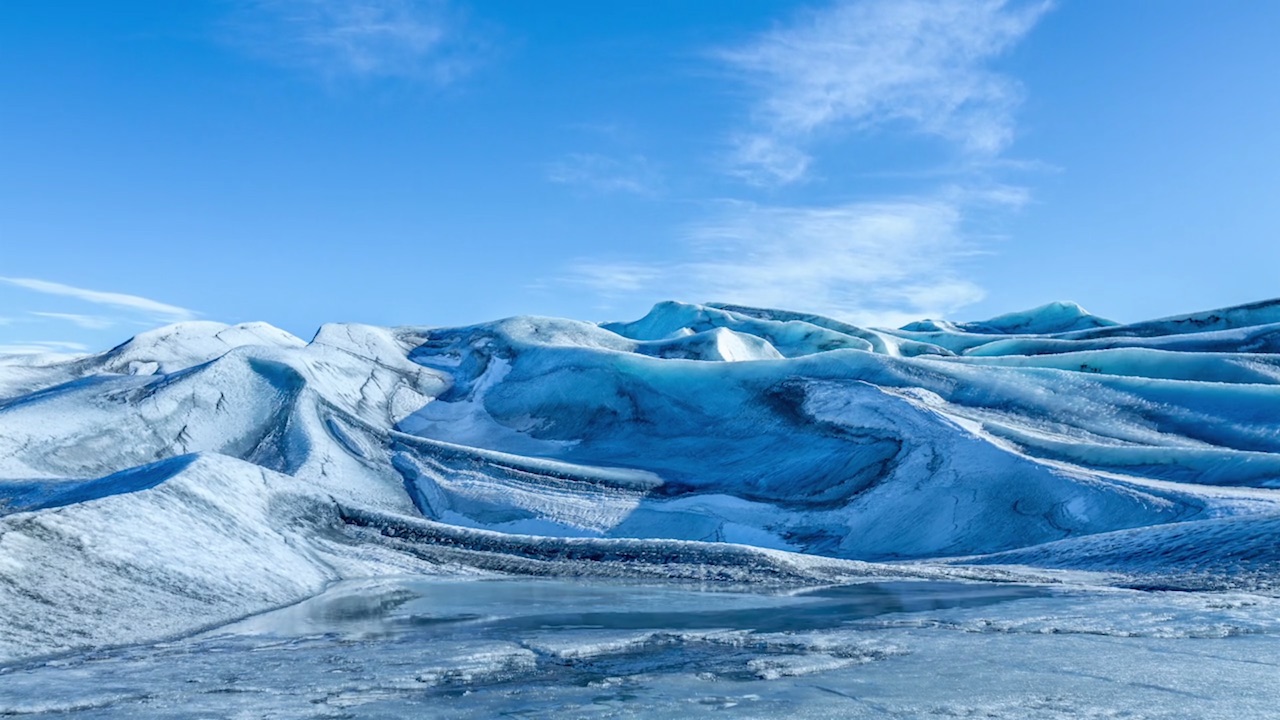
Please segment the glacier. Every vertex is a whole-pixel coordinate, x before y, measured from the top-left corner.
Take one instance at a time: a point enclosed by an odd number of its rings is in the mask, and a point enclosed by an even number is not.
[[[663,302],[635,322],[596,323],[526,316],[460,328],[324,325],[309,342],[263,323],[185,322],[141,334],[106,352],[84,356],[0,356],[0,713],[175,716],[183,702],[205,714],[261,716],[225,693],[235,686],[287,717],[351,707],[394,716],[453,697],[448,716],[488,717],[520,701],[533,716],[572,706],[583,715],[672,714],[697,698],[741,716],[767,716],[796,701],[816,716],[912,716],[937,711],[998,717],[1076,717],[1128,707],[1152,717],[1265,715],[1258,692],[1227,691],[1280,665],[1276,596],[1280,551],[1280,301],[1271,301],[1123,325],[1062,301],[973,323],[924,320],[898,328],[864,328],[813,314],[734,305]],[[1043,693],[1014,692],[988,676],[1002,662],[1046,652],[1054,657],[1018,666]],[[939,678],[927,703],[918,672],[954,653],[970,672]],[[318,682],[335,653],[351,653],[365,680]],[[277,664],[263,679],[213,680],[256,656]],[[1159,655],[1168,668],[1163,684],[1142,683],[1140,667]],[[1083,675],[1078,668],[1105,651],[1112,659]],[[1184,713],[1149,710],[1180,696]]]

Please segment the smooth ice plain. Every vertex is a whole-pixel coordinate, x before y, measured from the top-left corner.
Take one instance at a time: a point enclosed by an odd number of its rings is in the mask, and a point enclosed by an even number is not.
[[[651,717],[719,713],[729,717],[1278,717],[1280,709],[1280,302],[1267,302],[1121,326],[1063,302],[976,323],[917,322],[900,329],[859,328],[820,316],[747,307],[662,303],[637,322],[597,324],[530,316],[456,329],[325,325],[309,343],[264,324],[185,323],[142,334],[101,355],[0,357],[0,715],[111,717]]]

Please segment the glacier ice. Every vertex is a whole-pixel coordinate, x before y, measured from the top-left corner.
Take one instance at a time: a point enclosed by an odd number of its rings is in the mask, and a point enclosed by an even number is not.
[[[663,303],[635,322],[601,324],[524,316],[461,328],[324,325],[309,343],[264,324],[182,323],[142,334],[107,352],[80,357],[0,357],[0,671],[45,657],[176,638],[302,601],[341,606],[343,583],[365,581],[354,605],[422,590],[369,590],[366,578],[413,576],[470,594],[483,578],[575,578],[593,588],[640,582],[673,584],[671,603],[702,587],[799,612],[802,589],[878,582],[1029,583],[1038,587],[1176,589],[1254,597],[1259,638],[1280,636],[1262,621],[1280,569],[1280,300],[1121,325],[1064,302],[967,324],[928,319],[899,328],[862,328],[811,314],[742,306]],[[750,627],[682,629],[673,620],[622,630],[494,637],[456,650],[451,661],[417,667],[406,687],[500,683],[544,672],[548,658],[655,655],[634,667],[666,668],[672,647],[698,658],[761,641],[768,625],[755,616]],[[889,657],[893,632],[921,635],[928,627],[984,627],[933,613],[929,620],[860,627],[847,652],[817,637],[798,654],[734,652],[735,663],[752,681],[853,672],[853,666]],[[1045,622],[990,620],[1011,633],[1064,620],[1048,612]],[[1084,606],[1072,593],[1034,602]],[[0,695],[0,710],[27,702]],[[806,629],[835,642],[827,627]]]

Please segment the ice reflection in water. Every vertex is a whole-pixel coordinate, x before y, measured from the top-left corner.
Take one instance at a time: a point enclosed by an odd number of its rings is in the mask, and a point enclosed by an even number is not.
[[[736,592],[703,592],[680,586],[644,586],[552,580],[497,580],[443,581],[411,578],[341,583],[324,594],[296,606],[260,616],[222,630],[219,634],[371,634],[416,632],[431,635],[502,635],[532,630],[596,628],[614,630],[691,630],[726,629],[769,633],[829,629],[852,621],[893,613],[977,606],[1048,594],[1044,588],[1034,586],[912,581],[863,583],[783,594]],[[470,623],[465,630],[443,626],[455,623]]]
[[[399,633],[453,634],[464,631],[442,625],[470,622],[465,634],[502,634],[551,629],[668,630],[732,629],[763,633],[781,633],[832,628],[857,620],[885,614],[977,606],[1046,594],[1045,589],[1026,585],[924,582],[861,583],[787,594],[698,592],[676,585],[586,584],[556,580],[444,580],[407,579],[344,583],[312,600],[232,626],[223,632],[268,634]]]

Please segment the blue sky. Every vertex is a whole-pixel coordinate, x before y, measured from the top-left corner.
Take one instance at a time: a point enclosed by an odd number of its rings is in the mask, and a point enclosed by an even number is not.
[[[866,0],[845,2],[463,2],[459,0],[223,0],[212,2],[15,0],[0,4],[0,348],[101,350],[147,327],[178,320],[267,321],[307,338],[323,321],[455,325],[520,313],[598,320],[637,317],[658,299],[731,301],[820,312],[867,324],[895,324],[917,317],[979,318],[1064,298],[1118,320],[1133,320],[1280,296],[1280,42],[1280,4],[1267,2]]]

